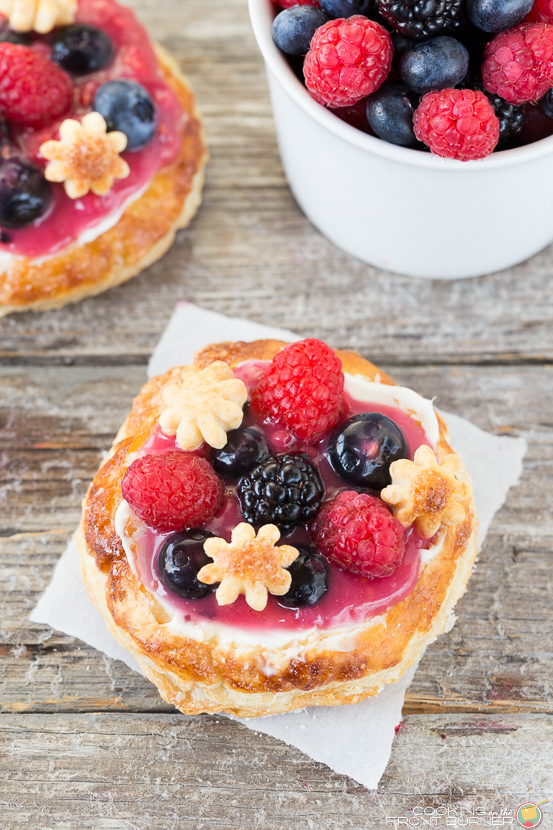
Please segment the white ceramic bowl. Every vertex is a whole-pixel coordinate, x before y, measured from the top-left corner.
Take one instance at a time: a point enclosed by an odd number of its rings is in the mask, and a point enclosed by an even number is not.
[[[546,247],[553,239],[553,136],[518,149],[494,153],[482,161],[458,162],[390,144],[353,128],[315,102],[294,74],[273,41],[271,29],[275,9],[269,0],[249,0],[250,15],[255,35],[265,61],[282,161],[292,192],[308,218],[329,239],[352,256],[387,270],[416,277],[450,279],[476,276],[510,267]]]

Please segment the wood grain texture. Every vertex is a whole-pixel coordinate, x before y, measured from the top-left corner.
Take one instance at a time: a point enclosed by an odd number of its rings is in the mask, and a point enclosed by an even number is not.
[[[153,716],[68,715],[62,718],[44,715],[4,716],[0,721],[0,769],[3,830],[18,830],[23,827],[44,830],[149,830],[153,827],[169,830],[243,830],[249,828],[292,830],[302,827],[319,830],[384,828],[392,817],[412,817],[421,811],[447,807],[453,815],[467,816],[471,810],[514,812],[522,801],[542,799],[553,788],[553,726],[550,719],[537,716],[472,717],[462,716],[409,716],[395,739],[393,758],[377,795],[309,760],[297,750],[221,718],[202,716],[197,718],[160,714]]]
[[[145,828],[315,828],[319,830],[384,827],[388,816],[408,816],[415,805],[471,804],[499,810],[528,799],[545,798],[553,789],[552,725],[553,701],[553,507],[553,334],[549,282],[553,275],[553,248],[508,272],[460,282],[419,281],[386,274],[343,255],[313,229],[294,203],[280,165],[262,63],[251,34],[245,0],[208,4],[190,0],[131,0],[155,37],[176,56],[198,94],[212,154],[203,208],[163,261],[125,286],[60,312],[26,314],[0,321],[0,712],[0,801],[3,829],[138,830]],[[283,326],[328,340],[334,346],[355,348],[404,383],[491,432],[525,436],[530,444],[523,479],[495,519],[468,592],[458,607],[458,625],[428,650],[405,700],[406,721],[393,746],[392,761],[376,795],[279,742],[219,718],[177,717],[145,679],[72,639],[27,620],[78,520],[82,495],[145,377],[145,363],[170,317],[174,300],[184,298],[219,312]]]

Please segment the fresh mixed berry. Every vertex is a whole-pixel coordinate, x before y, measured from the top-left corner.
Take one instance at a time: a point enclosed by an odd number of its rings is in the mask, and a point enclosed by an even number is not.
[[[278,456],[269,456],[252,470],[249,474],[241,479],[238,486],[238,494],[244,518],[256,527],[266,524],[274,524],[286,533],[299,524],[305,524],[314,518],[321,506],[324,495],[324,487],[319,472],[306,455],[289,453]]]
[[[416,147],[418,142],[413,130],[413,116],[419,100],[402,82],[395,80],[388,80],[374,93],[367,98],[366,105],[366,118],[375,135],[390,143],[408,147]]]
[[[72,102],[73,84],[66,72],[41,53],[30,47],[5,42],[0,44],[0,113],[7,122],[15,126],[37,128],[47,126],[68,113]]]
[[[391,482],[391,464],[411,457],[425,439],[424,432],[407,414],[382,404],[383,412],[349,394],[339,357],[320,340],[308,339],[283,347],[270,362],[249,361],[235,369],[235,376],[248,390],[241,426],[228,432],[225,446],[216,449],[205,443],[194,453],[179,449],[175,436],[166,436],[158,426],[137,459],[130,464],[122,480],[122,494],[135,516],[145,524],[139,530],[141,538],[150,533],[148,549],[154,559],[142,564],[141,572],[153,573],[167,594],[186,600],[199,600],[200,615],[209,619],[224,611],[216,610],[215,586],[206,585],[197,576],[210,561],[203,544],[215,535],[220,543],[218,557],[223,555],[239,529],[247,541],[275,533],[271,546],[285,545],[297,554],[287,565],[291,581],[285,594],[275,592],[268,607],[279,621],[285,608],[304,617],[314,605],[331,615],[340,613],[340,589],[346,581],[348,590],[373,593],[400,567],[413,574],[414,551],[426,543],[413,527],[404,528],[378,496]],[[239,552],[246,563],[253,554],[247,546]]]
[[[357,486],[373,491],[380,491],[391,483],[389,468],[394,461],[408,457],[407,445],[404,435],[395,422],[385,415],[373,412],[355,415],[337,429],[330,439],[329,448],[329,458],[334,469],[344,480]]]
[[[369,17],[375,13],[377,5],[376,0],[320,0],[320,7],[331,17],[335,19],[340,18],[348,18],[352,16],[360,14]]]
[[[314,605],[323,597],[327,590],[328,574],[329,567],[326,558],[314,547],[298,546],[299,552],[298,556],[289,568],[292,579],[290,588],[284,596],[278,598],[279,604],[290,608],[299,608],[306,605]]]
[[[343,491],[333,500],[326,502],[319,514],[312,524],[312,535],[320,551],[330,560],[334,562],[341,568],[365,577],[378,578],[391,575],[404,558],[404,529],[381,500],[364,493],[358,493],[354,491]]]
[[[553,84],[553,0],[368,0],[324,0],[310,4],[309,15],[304,4],[275,2],[276,7],[288,9],[275,17],[274,41],[291,61],[303,60],[303,81],[312,97],[351,126],[394,144],[463,161],[482,159],[494,151],[517,147],[553,134],[551,99]],[[545,119],[535,111],[540,103]],[[285,23],[285,13],[294,24]],[[490,106],[482,104],[482,93]],[[463,96],[451,94],[463,89]]]
[[[458,28],[461,19],[462,9],[462,0],[407,0],[378,0],[378,5],[381,15],[393,29],[398,31],[406,37],[417,40],[431,38],[439,34],[454,31]]]
[[[420,43],[416,43],[412,48],[405,51],[400,60],[398,68],[400,79],[406,86],[410,90],[421,95],[431,91],[454,87],[464,79],[468,71],[470,62],[468,50],[455,38],[448,36],[439,36]]]
[[[99,28],[83,24],[74,24],[67,27],[57,30],[52,41],[52,60],[68,72],[79,75],[83,75],[103,69],[109,65],[113,58],[114,52],[113,44],[109,37]]]
[[[319,340],[309,339],[290,345],[279,352],[259,381],[252,395],[252,408],[262,416],[287,428],[296,439],[313,442],[337,424],[341,413],[344,382],[341,362],[331,349]]]
[[[214,516],[222,500],[223,486],[207,460],[192,454],[179,451],[172,451],[159,455],[147,455],[136,460],[128,467],[122,482],[122,495],[138,517],[150,527],[163,532],[180,530],[201,525]]]
[[[307,5],[299,5],[281,11],[274,20],[272,30],[273,38],[278,47],[287,54],[293,56],[305,55],[309,49],[312,38],[316,31],[329,20],[327,14],[319,8]]]
[[[155,108],[151,96],[144,87],[133,81],[122,79],[108,82],[99,87],[94,98],[93,109],[104,117],[108,126],[108,132],[117,130],[124,133],[127,137],[127,151],[140,149],[150,142],[155,132],[156,126]]]
[[[212,450],[212,461],[215,471],[225,479],[236,480],[248,473],[269,455],[267,442],[262,432],[257,427],[242,427],[227,433],[227,444],[221,449]]]
[[[497,146],[499,139],[499,121],[489,100],[482,92],[462,89],[447,89],[428,93],[422,99],[421,103],[414,116],[414,128],[417,138],[429,146],[433,153],[441,157],[467,161],[485,157]]]
[[[528,102],[537,102],[546,95],[553,85],[553,25],[545,23],[526,23],[499,34],[486,46],[482,68],[483,81],[487,90],[502,97],[511,104],[519,105]]]
[[[510,28],[523,21],[532,9],[535,0],[467,0],[465,12],[469,20],[480,30],[490,33],[497,33]]]
[[[390,36],[386,30],[377,23],[361,15],[356,15],[346,19],[331,20],[318,29],[312,39],[304,64],[304,75],[307,88],[316,100],[331,107],[350,106],[378,89],[388,75],[391,67],[393,50]]]
[[[158,553],[157,571],[165,588],[178,596],[190,599],[199,599],[216,589],[216,585],[208,585],[199,581],[197,576],[202,567],[212,562],[204,552],[204,542],[214,534],[198,529],[191,529],[173,534],[164,541]]]
[[[19,158],[14,156],[0,161],[0,226],[11,229],[28,225],[45,214],[51,204],[51,187],[39,170]]]

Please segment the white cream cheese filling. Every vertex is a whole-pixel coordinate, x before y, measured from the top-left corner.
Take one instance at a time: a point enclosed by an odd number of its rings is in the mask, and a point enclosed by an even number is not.
[[[201,642],[238,649],[256,648],[254,659],[257,667],[267,676],[277,672],[292,659],[302,659],[302,654],[311,647],[322,644],[320,639],[324,637],[324,648],[346,652],[354,649],[360,631],[374,625],[386,625],[386,613],[371,618],[361,623],[329,629],[313,628],[294,631],[286,630],[251,630],[234,627],[211,621],[186,621],[183,615],[161,596],[157,595],[152,599],[161,606],[169,619],[164,625],[176,634]],[[409,388],[371,382],[359,375],[353,376],[345,372],[345,390],[359,401],[384,405],[396,408],[412,417],[422,428],[429,442],[435,447],[439,438],[439,425],[432,401],[424,398]],[[141,537],[148,532],[147,528],[134,514],[127,502],[123,500],[115,513],[115,529],[123,545],[129,565],[135,577],[140,581],[132,546],[139,546]],[[435,544],[426,550],[421,551],[421,569],[441,551],[446,535],[442,532]],[[127,523],[131,518],[136,530],[132,537],[127,533]],[[266,647],[267,651],[258,652],[259,647]]]

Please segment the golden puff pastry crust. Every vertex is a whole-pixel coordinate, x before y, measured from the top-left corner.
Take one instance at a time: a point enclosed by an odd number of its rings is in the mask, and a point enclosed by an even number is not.
[[[417,583],[409,595],[384,614],[343,631],[298,632],[290,641],[278,646],[229,642],[229,638],[194,639],[171,627],[169,615],[134,577],[115,529],[114,517],[121,500],[121,481],[134,452],[141,447],[160,418],[164,389],[178,378],[182,369],[176,368],[148,382],[136,399],[107,459],[96,475],[83,504],[83,516],[78,535],[83,574],[91,599],[102,614],[112,635],[135,657],[147,677],[157,686],[162,697],[186,714],[224,712],[246,717],[280,713],[312,705],[336,705],[356,702],[377,694],[385,684],[397,681],[406,669],[420,658],[425,648],[452,624],[454,606],[464,592],[476,558],[477,521],[469,478],[459,461],[458,476],[465,486],[460,497],[464,514],[461,520],[442,525],[439,551],[422,567]],[[196,364],[202,368],[216,360],[225,360],[233,368],[246,359],[271,359],[286,343],[269,340],[249,343],[226,343],[209,346],[196,356]],[[345,372],[385,384],[395,384],[391,378],[353,351],[338,351]],[[445,422],[439,417],[440,436],[435,452],[440,462],[452,454]]]
[[[175,92],[185,114],[180,154],[173,165],[158,172],[142,196],[128,205],[120,219],[113,227],[86,244],[73,243],[58,254],[45,259],[16,258],[0,275],[0,317],[19,311],[55,309],[100,293],[125,282],[161,258],[172,245],[177,231],[188,226],[200,206],[208,153],[201,119],[193,93],[175,61],[160,45],[154,44],[164,80]]]

